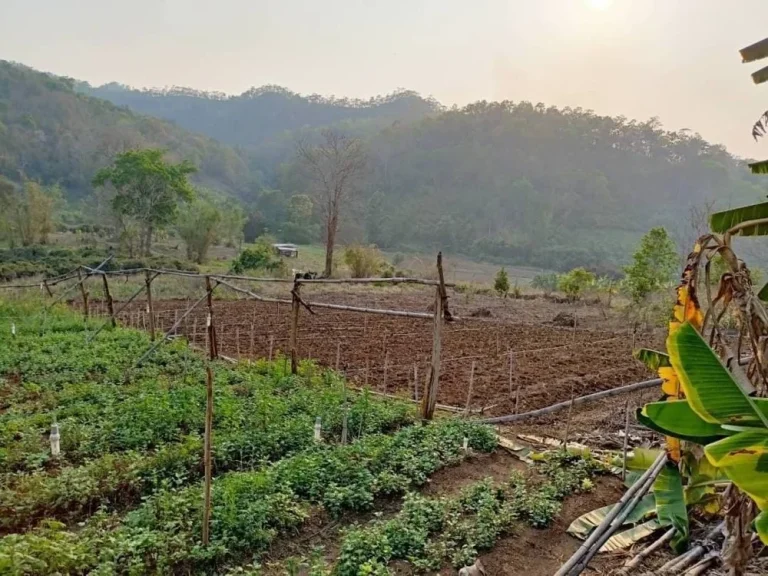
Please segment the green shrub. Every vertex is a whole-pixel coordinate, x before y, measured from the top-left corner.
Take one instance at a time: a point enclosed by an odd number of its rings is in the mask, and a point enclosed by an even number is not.
[[[500,296],[505,295],[508,293],[510,287],[509,280],[508,276],[503,266],[497,273],[494,280],[494,289]]]
[[[231,268],[235,274],[241,274],[247,270],[264,270],[270,272],[278,272],[282,270],[284,265],[282,260],[276,253],[272,245],[271,239],[267,237],[260,237],[253,247],[244,249],[237,258],[233,262]]]
[[[382,270],[383,260],[379,251],[375,246],[352,245],[345,248],[344,257],[344,261],[350,270],[352,278],[365,278],[376,277]],[[394,268],[389,275],[384,277],[392,277],[394,274]]]
[[[539,274],[534,277],[531,282],[531,286],[536,289],[541,290],[546,296],[557,290],[559,285],[559,275],[556,273],[549,273],[547,274]]]
[[[595,275],[583,268],[576,268],[560,276],[559,281],[559,289],[569,297],[572,301],[576,301],[582,296],[584,291],[594,283],[596,279]]]

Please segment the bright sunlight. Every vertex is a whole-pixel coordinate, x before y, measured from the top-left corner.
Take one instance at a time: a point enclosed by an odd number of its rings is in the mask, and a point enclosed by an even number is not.
[[[613,5],[613,0],[586,0],[588,6],[595,10],[603,11],[608,9]]]

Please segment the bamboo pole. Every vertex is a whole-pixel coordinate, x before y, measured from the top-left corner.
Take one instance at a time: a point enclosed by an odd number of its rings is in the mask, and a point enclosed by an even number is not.
[[[202,540],[203,546],[207,546],[209,542],[211,507],[212,460],[211,457],[212,433],[213,405],[213,377],[210,365],[206,366],[206,404],[205,427],[204,450],[204,467],[205,471],[204,494],[204,514],[202,530]]]
[[[673,538],[677,530],[673,527],[666,532],[657,540],[645,548],[639,553],[627,562],[620,572],[622,574],[627,574],[632,570],[641,564],[643,560],[659,549]]]
[[[83,310],[84,320],[88,321],[87,320],[89,316],[89,308],[88,299],[89,293],[85,288],[84,283],[88,276],[86,275],[84,279],[79,269],[77,273],[78,279],[78,283],[82,298],[83,304]]]
[[[270,334],[269,341],[269,354],[268,358],[270,362],[271,362],[273,358],[274,334]]]
[[[430,371],[422,405],[422,419],[431,420],[433,416],[437,399],[439,383],[441,344],[441,333],[443,310],[443,302],[441,296],[440,289],[436,287],[435,294],[435,309],[433,323],[433,345]]]
[[[627,459],[628,444],[629,430],[630,418],[629,407],[629,398],[626,399],[625,406],[625,426],[623,444],[622,467],[622,481],[626,481]]]
[[[152,298],[151,285],[153,279],[157,277],[157,273],[154,277],[151,277],[150,272],[146,270],[145,279],[145,283],[147,299],[147,309],[149,316],[149,324],[150,338],[153,342],[155,339],[155,318]]]
[[[661,385],[661,379],[658,378],[650,380],[638,382],[615,388],[579,397],[573,400],[573,405],[576,406],[601,399],[648,388]],[[514,414],[484,419],[477,422],[489,424],[500,423],[508,423],[549,414],[568,408],[571,404],[571,400],[562,402],[543,408],[519,414]]]
[[[469,415],[472,396],[473,390],[473,385],[476,362],[473,359],[471,366],[467,397],[465,412],[466,415]]]
[[[252,322],[250,326],[251,330],[250,331],[250,341],[249,354],[252,358],[254,356],[255,348],[255,322]],[[269,359],[271,362],[271,349],[270,351]]]
[[[643,474],[636,483],[632,485],[613,508],[609,511],[601,522],[565,564],[556,572],[555,576],[571,576],[580,574],[594,555],[611,535],[622,523],[639,501],[648,491],[656,478],[663,468],[667,460],[667,453],[662,451],[653,463]]]
[[[416,364],[415,363],[413,367],[414,373],[414,400],[418,402],[418,368]]]
[[[335,370],[337,373],[339,369],[340,357],[340,352],[341,342],[337,341],[336,357],[335,362]]]
[[[414,278],[326,278],[306,279],[300,278],[295,281],[301,284],[384,284],[417,284],[431,286],[441,286],[439,281]],[[454,287],[454,284],[443,284],[448,287]]]
[[[204,513],[202,538],[204,547],[208,545],[209,541],[211,503],[212,462],[211,458],[212,436],[213,400],[213,378],[210,363],[218,357],[218,353],[213,313],[212,290],[210,277],[206,276],[205,280],[208,315],[207,320],[207,329],[209,345],[209,363],[206,367],[207,380],[206,393],[206,408],[204,454],[205,477],[204,492]]]
[[[298,351],[297,347],[298,329],[299,316],[300,306],[299,302],[301,285],[295,281],[292,292],[291,325],[290,341],[291,371],[293,375],[297,374],[298,368]]]
[[[235,330],[236,348],[236,357],[239,361],[241,357],[240,348],[240,337],[239,326],[236,326]]]
[[[106,275],[102,275],[104,294],[106,302],[108,312],[110,316],[110,320],[112,327],[116,327],[116,322],[113,301],[109,288],[107,277]]]

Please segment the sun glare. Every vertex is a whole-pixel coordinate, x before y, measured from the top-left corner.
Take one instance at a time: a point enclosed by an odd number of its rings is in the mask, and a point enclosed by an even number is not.
[[[586,0],[588,6],[595,10],[603,11],[608,9],[613,5],[613,0]]]

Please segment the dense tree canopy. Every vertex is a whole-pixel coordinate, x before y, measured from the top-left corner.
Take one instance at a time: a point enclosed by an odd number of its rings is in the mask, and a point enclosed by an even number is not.
[[[161,147],[167,150],[171,159],[189,161],[200,167],[199,180],[225,191],[245,191],[250,181],[250,171],[243,159],[232,149],[205,136],[190,133],[164,120],[136,114],[107,101],[76,93],[73,80],[41,73],[21,65],[0,60],[0,175],[18,183],[27,178],[46,184],[59,183],[69,198],[82,198],[91,191],[91,179],[98,169],[108,164],[115,155],[130,149],[149,147]]]
[[[406,91],[365,102],[300,95],[272,85],[232,97],[189,90],[141,91],[114,84],[96,88],[4,63],[0,67],[0,173],[19,183],[25,175],[46,184],[59,182],[70,197],[89,193],[90,177],[118,153],[134,147],[163,146],[172,160],[189,160],[201,168],[194,180],[243,204],[247,240],[268,231],[284,241],[322,241],[322,213],[316,201],[309,211],[305,199],[314,191],[296,156],[296,142],[320,145],[323,131],[330,127],[362,142],[370,162],[356,199],[338,232],[342,242],[372,243],[387,249],[441,249],[509,263],[528,264],[563,270],[584,265],[601,273],[618,271],[629,262],[634,246],[648,229],[664,225],[675,239],[691,208],[714,200],[713,209],[749,203],[766,195],[766,184],[750,174],[742,161],[690,131],[665,132],[655,118],[644,122],[598,115],[588,110],[550,107],[526,102],[483,102],[446,110],[434,101]],[[183,130],[198,130],[235,148]],[[129,111],[171,119],[176,125]],[[83,93],[108,98],[119,107]]]

